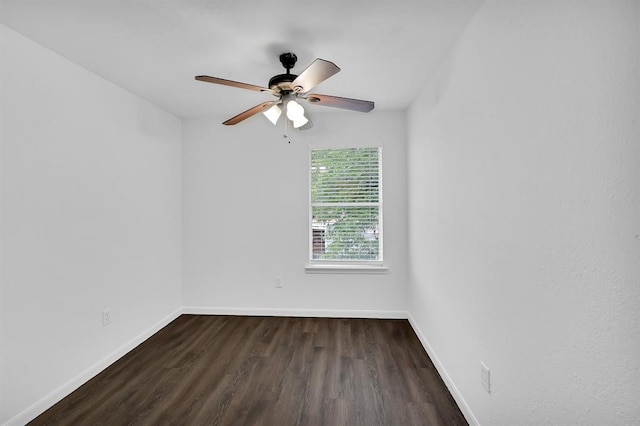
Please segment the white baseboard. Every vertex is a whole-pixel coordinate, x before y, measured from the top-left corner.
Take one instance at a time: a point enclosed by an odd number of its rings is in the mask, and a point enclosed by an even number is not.
[[[365,318],[388,319],[407,319],[409,314],[405,311],[367,310],[350,310],[328,309],[299,309],[277,308],[250,308],[238,307],[234,308],[230,307],[196,307],[192,306],[183,308],[183,314],[210,315],[228,315],[251,316],[274,316],[297,317],[318,317],[341,318]]]
[[[182,314],[182,308],[176,310],[152,326],[136,337],[125,344],[58,388],[12,418],[3,426],[21,426],[26,424],[34,419],[102,371],[139,345]]]
[[[427,353],[444,382],[460,409],[470,426],[480,426],[479,422],[469,407],[442,364],[414,319],[409,312],[408,316],[408,320]]]

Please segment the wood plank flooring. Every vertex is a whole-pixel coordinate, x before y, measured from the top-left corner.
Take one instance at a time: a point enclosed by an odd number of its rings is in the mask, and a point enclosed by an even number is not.
[[[467,425],[465,420],[407,321],[400,320],[257,317],[182,315],[121,359],[34,420],[31,425],[253,425],[283,426],[296,425],[364,425]]]

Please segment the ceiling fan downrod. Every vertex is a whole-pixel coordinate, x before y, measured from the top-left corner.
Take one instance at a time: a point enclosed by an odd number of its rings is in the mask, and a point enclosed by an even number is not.
[[[290,69],[292,69],[297,61],[297,57],[294,53],[288,52],[286,53],[280,54],[279,59],[281,63],[286,70],[286,74],[290,74]]]
[[[294,53],[288,52],[286,53],[282,53],[279,57],[280,62],[286,70],[286,74],[280,74],[273,77],[269,80],[268,86],[270,89],[278,91],[285,94],[291,92],[290,83],[294,81],[298,76],[289,72],[295,65],[297,61],[297,57]]]

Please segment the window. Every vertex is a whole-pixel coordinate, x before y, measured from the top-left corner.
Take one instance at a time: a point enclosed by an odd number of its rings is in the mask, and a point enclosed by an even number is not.
[[[310,182],[310,262],[315,263],[335,263],[339,262],[370,263],[382,263],[382,206],[381,175],[381,148],[349,148],[345,149],[311,149]]]

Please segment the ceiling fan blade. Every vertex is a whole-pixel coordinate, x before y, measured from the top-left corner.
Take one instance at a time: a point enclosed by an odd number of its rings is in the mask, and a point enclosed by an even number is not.
[[[370,101],[355,99],[319,94],[310,94],[305,97],[309,103],[320,105],[356,111],[363,112],[368,112],[374,109],[374,102]]]
[[[212,83],[244,89],[261,92],[275,93],[274,91],[268,88],[235,81],[214,77],[204,75],[200,76],[195,76],[195,80]]]
[[[265,111],[278,102],[279,101],[266,101],[247,110],[223,122],[224,125],[234,125],[239,123],[261,112]]]
[[[340,68],[333,63],[319,58],[318,58],[310,65],[292,82],[290,86],[292,90],[298,93],[306,93],[314,87],[340,71]]]

